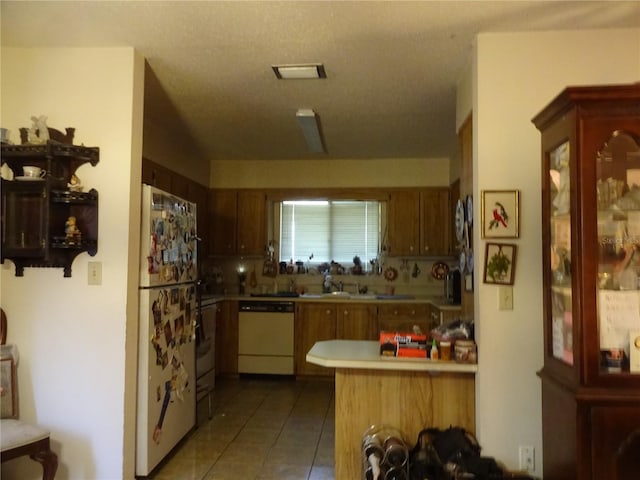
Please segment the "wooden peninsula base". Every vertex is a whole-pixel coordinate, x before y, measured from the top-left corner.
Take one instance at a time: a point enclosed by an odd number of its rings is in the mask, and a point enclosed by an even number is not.
[[[361,446],[363,433],[372,425],[388,425],[399,429],[409,443],[415,442],[418,432],[425,427],[436,427],[445,428],[451,425],[460,426],[475,433],[475,372],[478,366],[420,359],[380,358],[378,342],[335,340],[316,343],[307,356],[307,361],[335,369],[335,480],[354,480],[363,478]]]

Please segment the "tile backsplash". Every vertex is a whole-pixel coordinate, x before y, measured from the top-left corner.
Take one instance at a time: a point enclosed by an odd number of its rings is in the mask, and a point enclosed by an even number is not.
[[[240,290],[240,280],[238,272],[243,269],[245,273],[245,294],[270,293],[292,291],[314,293],[321,293],[324,277],[316,268],[310,268],[308,273],[279,274],[274,277],[263,275],[264,258],[254,257],[250,258],[234,257],[207,258],[203,261],[200,276],[206,283],[208,292],[219,294],[238,294]],[[458,263],[453,258],[407,259],[388,257],[381,264],[380,273],[368,272],[362,275],[342,274],[332,274],[332,279],[335,284],[342,282],[344,291],[356,293],[357,289],[367,289],[367,293],[380,294],[390,293],[401,294],[435,296],[443,296],[444,280],[436,279],[432,274],[433,265],[438,262],[444,262],[454,269]],[[385,274],[391,269],[395,269],[397,275],[395,279],[389,280],[393,273]],[[255,275],[255,287],[251,286],[251,277]]]

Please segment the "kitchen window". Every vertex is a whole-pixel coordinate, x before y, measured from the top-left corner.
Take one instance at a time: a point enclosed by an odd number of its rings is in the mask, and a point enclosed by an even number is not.
[[[378,201],[352,200],[298,200],[281,202],[279,210],[280,222],[280,241],[279,258],[284,261],[291,260],[311,261],[316,264],[333,261],[345,264],[352,264],[354,256],[359,256],[365,266],[378,255],[380,240],[382,203]]]

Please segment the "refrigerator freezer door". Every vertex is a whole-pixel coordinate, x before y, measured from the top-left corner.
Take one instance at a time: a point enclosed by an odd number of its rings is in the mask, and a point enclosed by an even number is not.
[[[197,281],[197,248],[196,205],[192,203],[148,185],[143,185],[142,193],[140,286],[145,287]]]
[[[195,368],[195,283],[140,290],[139,355],[137,425],[136,476],[147,476],[153,469],[190,430],[195,424],[195,397],[196,391]]]

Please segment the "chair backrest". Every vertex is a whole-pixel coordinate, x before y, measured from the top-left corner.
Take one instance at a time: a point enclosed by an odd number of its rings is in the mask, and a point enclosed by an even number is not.
[[[0,308],[0,338],[1,342],[0,343],[1,345],[5,345],[6,343],[7,329],[7,321],[6,316],[4,311]]]

